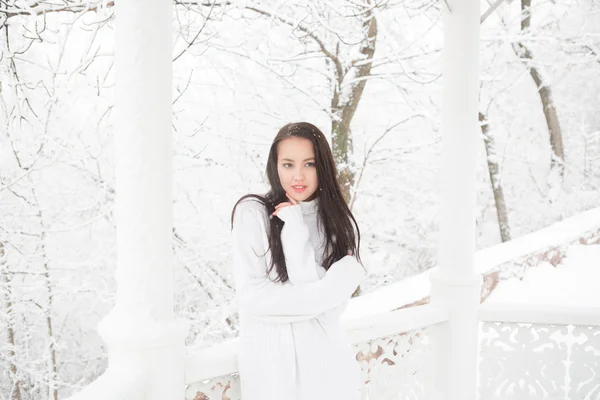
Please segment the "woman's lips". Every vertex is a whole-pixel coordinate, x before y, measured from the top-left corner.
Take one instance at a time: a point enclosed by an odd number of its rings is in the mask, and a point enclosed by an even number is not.
[[[308,186],[303,186],[299,185],[297,186],[292,186],[292,188],[296,193],[300,193],[304,192],[307,187]]]

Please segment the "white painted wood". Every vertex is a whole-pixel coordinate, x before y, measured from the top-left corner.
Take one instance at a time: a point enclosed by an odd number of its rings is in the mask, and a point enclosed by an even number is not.
[[[440,223],[439,264],[442,276],[470,276],[473,272],[473,263],[475,228],[475,212],[476,144],[481,133],[478,129],[479,49],[479,3],[474,0],[450,0],[452,11],[444,15],[444,29],[443,108],[442,113],[443,129],[442,140],[443,144],[442,165],[440,181],[441,189],[441,219]]]
[[[186,357],[185,368],[185,384],[190,384],[233,374],[238,373],[238,366],[237,359],[239,351],[239,339],[235,338],[195,353],[190,354]]]
[[[478,137],[478,117],[480,8],[478,0],[449,0],[449,11],[444,14],[443,115],[443,151],[440,181],[441,189],[441,210],[439,246],[439,269],[431,274],[432,290],[432,304],[448,309],[449,320],[447,324],[440,324],[434,332],[432,340],[433,351],[437,359],[435,364],[433,398],[448,399],[475,400],[477,396],[478,341],[479,330],[478,309],[482,277],[474,272],[476,150]]]
[[[123,370],[136,371],[144,375],[142,390],[143,400],[184,399],[184,342],[188,324],[174,318],[173,303],[172,204],[172,25],[172,2],[160,0],[127,0],[116,4],[115,66],[116,72],[115,107],[116,117],[114,134],[116,189],[115,215],[117,228],[117,294],[115,307],[100,323],[99,330],[109,349],[109,370]]]
[[[420,306],[407,308],[360,318],[347,320],[344,324],[347,328],[350,341],[354,344],[366,341],[394,335],[400,333],[409,332],[440,323],[448,320],[448,314],[447,310],[432,304],[427,304]]]
[[[429,304],[413,307],[360,318],[343,321],[348,333],[350,341],[355,344],[384,337],[396,335],[400,333],[415,331],[425,327],[435,325],[448,319],[447,310]],[[234,339],[209,348],[194,354],[189,355],[186,359],[186,383],[190,384],[238,372],[237,360],[238,348],[238,340]]]
[[[120,369],[116,366],[111,366],[97,379],[75,395],[65,400],[104,400],[108,399],[115,400],[144,400],[144,394],[145,375],[142,371],[126,370]]]
[[[171,88],[172,76],[171,56],[172,6],[161,0],[129,0],[116,6],[115,66],[116,72],[115,106],[116,128],[114,133],[116,189],[115,215],[117,224],[117,311],[124,310],[132,316],[137,313],[141,318],[168,319],[173,315],[172,254],[172,167]]]
[[[484,274],[508,262],[555,247],[569,247],[571,243],[577,243],[578,239],[593,235],[596,232],[600,231],[600,207],[598,207],[564,219],[547,227],[504,243],[500,243],[477,251],[474,256],[475,272]],[[430,275],[438,270],[437,266],[418,275],[413,276],[380,288],[355,298],[351,302],[345,314],[356,318],[369,315],[375,312],[382,313],[419,301],[431,294]]]
[[[483,303],[479,311],[480,321],[493,322],[525,323],[540,324],[572,325],[581,326],[600,326],[600,307],[563,306],[549,305],[549,306],[530,304],[505,304],[493,303],[487,304]]]

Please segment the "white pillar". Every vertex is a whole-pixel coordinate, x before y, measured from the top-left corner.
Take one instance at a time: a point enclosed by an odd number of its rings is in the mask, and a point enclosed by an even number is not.
[[[478,119],[479,63],[479,47],[480,9],[478,0],[448,0],[450,11],[444,16],[443,123],[443,156],[441,172],[441,213],[439,247],[439,268],[432,277],[432,303],[446,308],[449,312],[449,322],[440,328],[435,336],[433,345],[437,359],[435,378],[435,397],[444,399],[476,400],[477,394],[478,343],[479,326],[478,313],[482,277],[474,272],[475,210],[476,147],[479,134]]]
[[[116,188],[115,214],[117,231],[117,291],[116,306],[100,323],[99,330],[109,349],[109,369],[121,371],[131,370],[144,373],[144,388],[142,398],[146,400],[184,399],[184,342],[188,324],[173,317],[172,195],[172,2],[165,0],[127,0],[116,3],[115,60],[116,85],[115,96],[115,128],[114,132]]]

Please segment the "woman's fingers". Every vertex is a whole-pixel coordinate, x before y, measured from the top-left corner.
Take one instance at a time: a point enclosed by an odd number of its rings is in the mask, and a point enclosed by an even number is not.
[[[274,216],[276,216],[279,209],[283,207],[295,205],[299,204],[299,202],[294,199],[286,192],[286,195],[290,201],[288,202],[284,202],[280,203],[275,206],[275,211],[271,214]]]
[[[299,204],[298,201],[297,201],[294,199],[286,192],[286,195],[290,201],[292,205],[296,205]]]
[[[280,208],[275,210],[272,214],[273,216],[277,216],[277,214],[280,210],[280,209],[284,207],[280,207]]]
[[[284,207],[288,206],[292,206],[294,204],[290,202],[284,202],[279,204],[278,203],[275,207],[275,211],[271,214],[274,216],[276,216],[279,210]]]

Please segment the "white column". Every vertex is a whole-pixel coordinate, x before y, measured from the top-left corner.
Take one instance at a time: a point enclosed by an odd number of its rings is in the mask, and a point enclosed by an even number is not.
[[[142,372],[144,381],[143,400],[184,399],[184,341],[188,324],[173,317],[172,196],[172,2],[165,0],[127,0],[116,3],[115,58],[116,87],[115,92],[115,128],[114,132],[116,188],[115,215],[117,231],[117,266],[116,273],[117,289],[116,306],[100,324],[99,330],[109,349],[109,370]]]
[[[441,220],[439,244],[439,268],[432,277],[432,303],[446,308],[449,312],[449,322],[439,329],[433,343],[437,360],[435,378],[435,397],[445,399],[475,400],[477,395],[478,343],[479,324],[478,316],[481,282],[481,276],[474,272],[475,208],[476,148],[478,135],[479,45],[480,9],[478,0],[448,0],[449,10],[444,17],[443,119],[443,156],[441,172]]]

